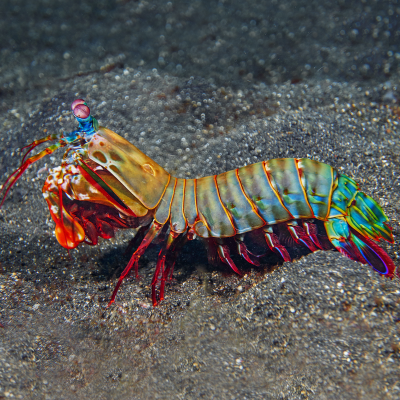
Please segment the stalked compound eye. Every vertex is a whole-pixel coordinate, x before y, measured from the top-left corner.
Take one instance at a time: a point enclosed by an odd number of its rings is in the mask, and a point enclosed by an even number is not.
[[[73,111],[76,107],[76,106],[81,104],[86,105],[86,102],[82,99],[77,99],[71,104],[71,108]]]
[[[84,119],[88,118],[90,114],[90,110],[89,107],[83,104],[79,104],[74,108],[73,112],[75,117],[82,119]]]

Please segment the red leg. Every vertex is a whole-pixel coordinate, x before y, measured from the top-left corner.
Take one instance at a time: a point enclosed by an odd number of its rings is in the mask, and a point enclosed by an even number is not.
[[[159,299],[160,301],[164,300],[164,295],[165,283],[168,278],[169,273],[172,266],[172,271],[175,263],[174,261],[173,263],[166,266],[163,272],[163,274],[161,280],[159,295]],[[172,274],[171,277],[172,279]]]
[[[172,280],[175,263],[178,253],[180,246],[177,246],[170,250],[167,254],[166,268],[165,268],[160,287],[160,301],[164,299],[164,291],[165,283],[168,279],[171,283]]]
[[[178,254],[182,247],[186,244],[189,239],[188,239],[187,235],[180,235],[174,242],[172,247],[167,255],[168,256],[166,264],[167,264],[167,268],[165,274],[166,281],[167,280],[172,281],[175,263]]]
[[[259,256],[255,255],[248,250],[244,242],[239,239],[240,240],[236,240],[237,247],[238,249],[238,253],[248,262],[256,266],[260,266],[260,263],[257,258],[263,256]]]
[[[131,239],[125,251],[124,250],[124,255],[126,255],[131,252],[134,247],[141,243],[145,236],[145,233],[149,226],[147,224],[146,226],[142,226],[137,232],[135,236]]]
[[[238,269],[231,258],[230,255],[229,249],[227,245],[218,245],[218,247],[217,251],[220,258],[222,262],[230,266],[234,272],[235,272],[240,276],[244,275],[238,270]]]
[[[157,306],[156,286],[159,274],[161,273],[160,293],[159,300],[163,300],[164,294],[165,281],[169,271],[170,267],[165,267],[168,251],[175,240],[179,235],[172,231],[168,235],[167,241],[163,249],[160,251],[157,262],[156,270],[154,274],[153,279],[151,284],[152,288],[152,298],[153,306]]]
[[[294,221],[293,222],[287,223],[287,227],[292,237],[295,241],[296,243],[305,245],[309,250],[313,252],[317,250],[319,249],[314,245],[314,244],[311,239],[306,233],[303,228],[296,224],[298,223]]]
[[[158,258],[156,267],[151,284],[152,292],[152,302],[154,307],[158,304],[157,301],[156,290],[156,286],[159,274],[162,269],[162,275],[164,275],[165,261],[166,254],[164,249],[161,249]]]
[[[138,263],[141,256],[143,255],[147,248],[160,231],[162,227],[159,223],[153,222],[143,240],[138,248],[133,254],[128,264],[122,273],[112,294],[111,299],[108,305],[109,306],[114,302],[116,295],[121,284],[124,279],[128,274],[133,267],[134,269],[136,278],[138,278]]]
[[[279,241],[278,236],[274,233],[273,232],[271,227],[267,227],[263,229],[263,230],[266,241],[270,249],[281,256],[284,260],[285,261],[290,262],[291,258],[287,250]]]
[[[324,245],[324,243],[319,241],[318,236],[318,231],[317,226],[313,223],[307,221],[303,221],[303,225],[306,233],[311,239],[314,244],[319,248],[322,250],[328,250],[331,248],[328,246]]]

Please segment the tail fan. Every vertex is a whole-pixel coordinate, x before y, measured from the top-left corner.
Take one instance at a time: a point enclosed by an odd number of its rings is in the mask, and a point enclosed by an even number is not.
[[[385,251],[378,246],[374,241],[379,241],[381,238],[392,243],[394,242],[392,231],[388,223],[388,219],[379,204],[372,198],[359,190],[358,184],[350,178],[344,175],[339,175],[336,180],[336,186],[332,195],[330,213],[329,211],[328,220],[324,222],[328,237],[337,250],[351,259],[358,261],[364,264],[368,264],[379,273],[391,278],[393,278],[396,270],[396,274],[400,279],[400,270],[397,270],[392,260]]]
[[[381,274],[386,275],[389,277],[393,277],[395,266],[393,262],[386,252],[377,245],[377,244],[366,237],[361,236],[359,233],[351,229],[352,237],[352,241],[355,245],[367,263],[374,269]]]
[[[331,242],[337,250],[352,260],[358,261],[364,264],[368,264],[375,270],[381,274],[385,275],[390,278],[393,278],[396,268],[393,262],[387,253],[371,240],[350,227],[344,218],[332,218],[325,222],[326,231]]]
[[[348,206],[346,212],[346,220],[352,228],[364,237],[367,237],[374,240],[378,240],[382,238],[392,243],[394,242],[391,230],[388,224],[388,219],[377,202],[369,196],[361,192],[357,192]]]

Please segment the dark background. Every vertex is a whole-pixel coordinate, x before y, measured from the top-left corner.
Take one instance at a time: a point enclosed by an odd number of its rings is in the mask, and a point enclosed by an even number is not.
[[[245,85],[249,81],[275,83],[311,78],[358,81],[374,79],[384,80],[399,74],[400,4],[396,1],[275,1],[245,2],[223,1],[87,1],[39,0],[34,2],[14,0],[0,4],[0,32],[1,54],[0,86],[3,98],[13,94],[34,96],[37,90],[55,87],[60,80],[115,64],[149,69],[156,68],[171,75],[211,77],[220,85]]]

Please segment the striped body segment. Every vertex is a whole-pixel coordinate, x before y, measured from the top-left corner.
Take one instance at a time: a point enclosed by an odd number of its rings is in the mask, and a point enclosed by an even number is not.
[[[393,241],[391,230],[387,223],[387,218],[378,204],[371,198],[360,191],[356,182],[345,175],[341,175],[329,165],[314,160],[306,159],[285,158],[261,162],[212,176],[187,180],[172,178],[156,209],[155,220],[162,225],[169,219],[171,240],[178,235],[187,233],[192,238],[196,235],[205,240],[209,250],[216,246],[219,259],[240,274],[230,256],[229,246],[223,240],[227,238],[233,238],[236,244],[238,253],[255,266],[260,264],[243,242],[243,235],[251,231],[262,229],[268,248],[278,254],[286,261],[292,261],[288,251],[280,242],[279,238],[285,230],[295,243],[306,246],[310,251],[330,249],[330,245],[323,241],[314,222],[315,219],[324,222],[328,241],[344,255],[360,262],[370,264],[375,270],[390,277],[394,275],[395,267],[392,261],[382,249],[369,239]]]
[[[265,226],[296,219],[313,219],[326,220],[331,201],[333,184],[336,173],[331,166],[307,159],[289,159],[272,160],[251,165],[217,175],[190,180],[172,178],[156,209],[155,220],[161,224],[166,223],[168,211],[171,230],[181,234],[186,228],[193,229],[198,236],[204,238],[223,238],[245,233]]]

